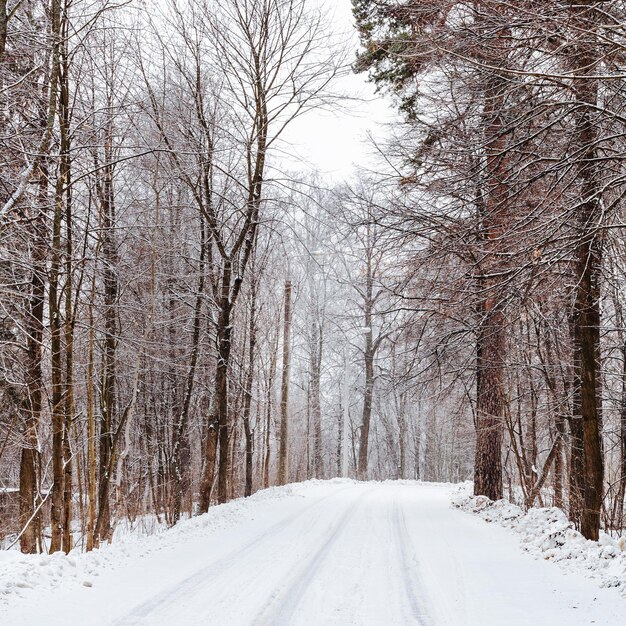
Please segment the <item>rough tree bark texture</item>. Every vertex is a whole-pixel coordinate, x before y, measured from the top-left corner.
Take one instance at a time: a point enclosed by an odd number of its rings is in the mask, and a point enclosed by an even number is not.
[[[596,0],[579,0],[571,5],[571,13],[578,37],[574,50],[574,72],[577,77],[573,82],[576,104],[575,120],[578,145],[581,152],[579,178],[581,185],[581,201],[579,205],[577,225],[579,229],[575,263],[574,340],[575,385],[579,388],[580,416],[582,423],[583,477],[581,532],[587,539],[598,540],[603,494],[604,471],[601,438],[599,379],[600,318],[601,234],[597,227],[601,217],[601,185],[596,161],[597,153],[598,130],[595,120],[598,97],[598,82],[588,77],[597,73],[598,61],[594,31]]]
[[[484,495],[495,501],[502,498],[503,490],[501,453],[503,433],[504,394],[503,387],[504,368],[501,360],[505,348],[504,325],[504,315],[500,310],[486,310],[479,336],[477,386],[476,447],[474,477],[474,495]]]
[[[581,519],[581,532],[586,538],[594,540],[599,539],[600,519],[603,496],[603,462],[599,408],[598,385],[598,366],[600,335],[599,286],[599,273],[597,254],[593,244],[583,244],[579,251],[578,268],[580,272],[580,279],[577,290],[575,307],[577,315],[575,327],[576,367],[576,385],[580,386],[580,408],[582,420],[583,466],[583,509]]]
[[[485,185],[482,212],[482,230],[485,247],[485,259],[481,274],[483,297],[481,314],[482,318],[478,334],[477,353],[476,443],[474,477],[474,495],[484,495],[494,500],[501,499],[503,494],[501,453],[504,426],[505,396],[504,392],[506,319],[503,309],[503,291],[501,287],[502,257],[508,214],[506,176],[506,142],[504,113],[506,82],[502,75],[489,69],[484,82],[485,161],[484,172]],[[505,29],[500,29],[493,47],[494,59],[487,55],[487,61],[501,63],[506,56]]]

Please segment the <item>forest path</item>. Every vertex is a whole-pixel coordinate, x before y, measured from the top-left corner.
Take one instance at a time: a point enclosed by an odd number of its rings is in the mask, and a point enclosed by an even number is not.
[[[28,602],[11,604],[6,615],[0,606],[0,623],[12,626],[45,624],[141,626],[248,625],[417,625],[428,626],[497,625],[522,626],[595,624],[609,626],[625,623],[626,602],[613,591],[598,589],[595,583],[522,553],[516,535],[449,507],[449,487],[408,482],[362,483],[332,482],[311,483],[275,491],[273,496],[245,501],[245,516],[202,534],[181,532],[174,542],[164,538],[164,547],[134,555],[130,544],[128,558],[116,567],[100,572],[92,588],[63,586],[54,593],[33,594]]]

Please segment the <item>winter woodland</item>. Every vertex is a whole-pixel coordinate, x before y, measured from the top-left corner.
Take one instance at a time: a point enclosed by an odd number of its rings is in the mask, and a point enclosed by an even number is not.
[[[0,0],[0,547],[25,553],[86,552],[115,540],[115,531],[149,520],[171,528],[214,507],[270,487],[316,479],[473,481],[473,495],[510,502],[520,516],[535,507],[555,507],[585,539],[623,536],[626,523],[626,169],[626,1],[352,0],[355,30],[346,34],[333,23],[333,2],[298,0]],[[354,170],[341,178],[304,165],[292,149],[293,132],[314,133],[306,121],[323,110],[349,117],[354,98],[344,87],[357,74],[394,110],[383,136],[352,156]]]

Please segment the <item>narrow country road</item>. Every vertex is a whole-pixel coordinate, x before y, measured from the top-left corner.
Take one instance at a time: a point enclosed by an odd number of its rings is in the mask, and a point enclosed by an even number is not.
[[[429,626],[544,625],[624,624],[626,601],[613,591],[599,589],[593,581],[565,574],[554,564],[538,561],[521,551],[516,536],[451,508],[446,487],[401,483],[318,483],[286,497],[257,502],[252,516],[202,536],[181,540],[110,571],[101,572],[92,588],[65,589],[9,606],[6,618],[0,608],[0,624],[33,626],[45,603],[46,626],[57,624],[72,625],[163,626],[226,625],[416,625]]]

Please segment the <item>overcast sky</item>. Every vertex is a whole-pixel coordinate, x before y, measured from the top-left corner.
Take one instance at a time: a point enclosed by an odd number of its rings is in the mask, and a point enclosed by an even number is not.
[[[341,110],[332,112],[322,111],[311,112],[296,121],[289,127],[285,139],[288,144],[287,150],[290,156],[286,162],[290,170],[310,169],[319,171],[327,178],[338,182],[351,176],[355,164],[366,165],[371,162],[372,149],[367,138],[368,132],[378,139],[384,138],[387,124],[393,120],[396,114],[389,99],[375,93],[373,85],[367,82],[367,76],[349,74],[335,87],[351,97],[360,99],[342,102]],[[358,37],[353,26],[350,0],[318,0],[329,14],[329,21],[338,38],[351,42],[349,62],[353,59],[358,46]]]

